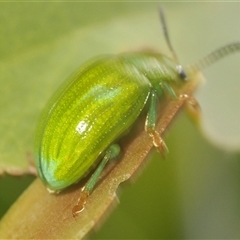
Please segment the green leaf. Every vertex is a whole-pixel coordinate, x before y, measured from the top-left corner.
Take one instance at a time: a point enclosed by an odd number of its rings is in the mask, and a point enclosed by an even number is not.
[[[158,49],[167,52],[158,21],[157,10],[158,3],[126,3],[62,3],[57,2],[45,3],[37,2],[32,3],[2,2],[0,6],[0,82],[1,86],[0,91],[0,170],[15,174],[32,171],[29,165],[33,160],[34,129],[39,115],[47,100],[55,90],[81,63],[96,55],[108,53],[116,53],[147,47]],[[125,186],[119,207],[94,238],[228,238],[240,238],[239,226],[240,222],[239,204],[240,200],[239,189],[239,155],[224,151],[224,149],[239,151],[239,80],[239,55],[206,70],[206,85],[199,91],[198,98],[203,110],[204,124],[209,126],[206,132],[209,138],[222,149],[215,148],[205,141],[186,119],[180,119],[174,124],[167,142],[170,153],[167,161],[160,161],[157,157],[151,161],[138,181],[132,186]],[[166,12],[171,39],[181,62],[190,64],[217,47],[240,39],[239,25],[239,3],[196,3],[162,3]],[[7,192],[1,185],[0,190],[0,203],[2,212],[8,195],[15,190],[9,185]],[[229,133],[234,136],[232,141],[229,137]],[[15,187],[20,188],[15,182]]]

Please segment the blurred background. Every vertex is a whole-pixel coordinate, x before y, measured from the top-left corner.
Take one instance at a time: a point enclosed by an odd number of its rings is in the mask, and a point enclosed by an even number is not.
[[[182,112],[168,130],[165,139],[170,151],[165,161],[154,151],[149,155],[150,160],[135,180],[122,186],[119,192],[120,203],[98,230],[89,235],[89,239],[125,239],[152,238],[161,239],[184,238],[240,238],[240,153],[240,113],[239,109],[240,95],[240,55],[236,54],[208,68],[204,73],[206,80],[203,86],[198,89],[196,96],[202,108],[202,117],[203,127],[197,126]],[[23,3],[0,3],[0,121],[0,172],[6,168],[8,172],[18,175],[28,171],[28,162],[34,159],[33,153],[34,131],[37,119],[47,100],[62,82],[78,67],[88,59],[101,54],[115,54],[123,52],[149,48],[171,55],[165,43],[158,17],[159,3],[142,2],[120,3],[59,3],[55,2],[49,3],[38,2],[32,3]],[[240,40],[240,3],[226,2],[214,2],[204,3],[196,2],[176,3],[160,3],[164,9],[171,40],[180,61],[184,65],[193,63],[213,50],[228,43]],[[0,218],[35,177],[29,176],[12,177],[4,173],[0,180]]]

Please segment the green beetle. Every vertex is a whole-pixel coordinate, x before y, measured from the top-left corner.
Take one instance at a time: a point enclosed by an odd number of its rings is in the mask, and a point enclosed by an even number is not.
[[[179,98],[174,90],[180,88],[188,80],[188,76],[178,62],[167,57],[159,53],[147,52],[139,52],[137,53],[130,53],[114,56],[105,56],[91,61],[80,68],[63,87],[59,89],[50,101],[43,114],[38,129],[35,153],[36,157],[36,164],[39,176],[48,189],[57,192],[75,183],[88,174],[91,169],[99,163],[97,168],[90,179],[82,190],[82,195],[86,195],[74,212],[80,211],[88,195],[94,187],[106,163],[119,155],[120,148],[117,143],[120,137],[124,134],[133,126],[143,109],[147,109],[145,128],[153,140],[154,145],[164,152],[167,148],[155,128],[155,124],[158,115],[156,106],[166,94],[175,99]],[[233,48],[238,50],[239,42],[220,49],[206,58],[203,63],[227,55]],[[163,14],[160,10],[160,14],[165,32],[165,37],[170,48],[173,52],[166,30]]]
[[[136,120],[143,109],[147,102],[150,102],[150,109],[148,113],[148,120],[147,127],[154,131],[154,126],[156,115],[155,101],[163,96],[164,85],[169,84],[166,89],[170,89],[170,84],[178,84],[182,82],[181,76],[176,71],[176,64],[172,62],[166,57],[158,54],[142,53],[137,53],[133,55],[109,56],[101,58],[80,68],[78,72],[71,80],[68,86],[63,89],[56,94],[46,109],[46,115],[41,119],[40,133],[38,137],[37,162],[37,168],[40,177],[50,190],[60,190],[74,183],[87,173],[90,168],[95,164],[100,155],[104,153],[108,148],[111,149],[111,144],[119,138],[123,133],[129,129]]]

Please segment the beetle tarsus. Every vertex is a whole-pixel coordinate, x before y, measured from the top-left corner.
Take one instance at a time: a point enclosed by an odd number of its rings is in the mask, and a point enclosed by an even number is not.
[[[153,140],[153,144],[159,151],[163,157],[165,156],[168,151],[168,149],[163,139],[162,139],[157,131],[153,129],[147,128],[147,132],[152,139]]]
[[[79,197],[77,205],[74,206],[72,210],[72,214],[74,218],[75,217],[81,212],[84,210],[86,202],[87,202],[87,199],[89,195],[89,192],[87,191],[83,188],[81,192],[80,199]]]

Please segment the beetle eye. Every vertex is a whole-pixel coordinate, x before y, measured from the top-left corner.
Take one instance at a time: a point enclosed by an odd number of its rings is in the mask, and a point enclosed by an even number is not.
[[[187,76],[181,65],[177,65],[176,69],[177,67],[177,71],[178,73],[180,78],[186,81],[187,80]]]

